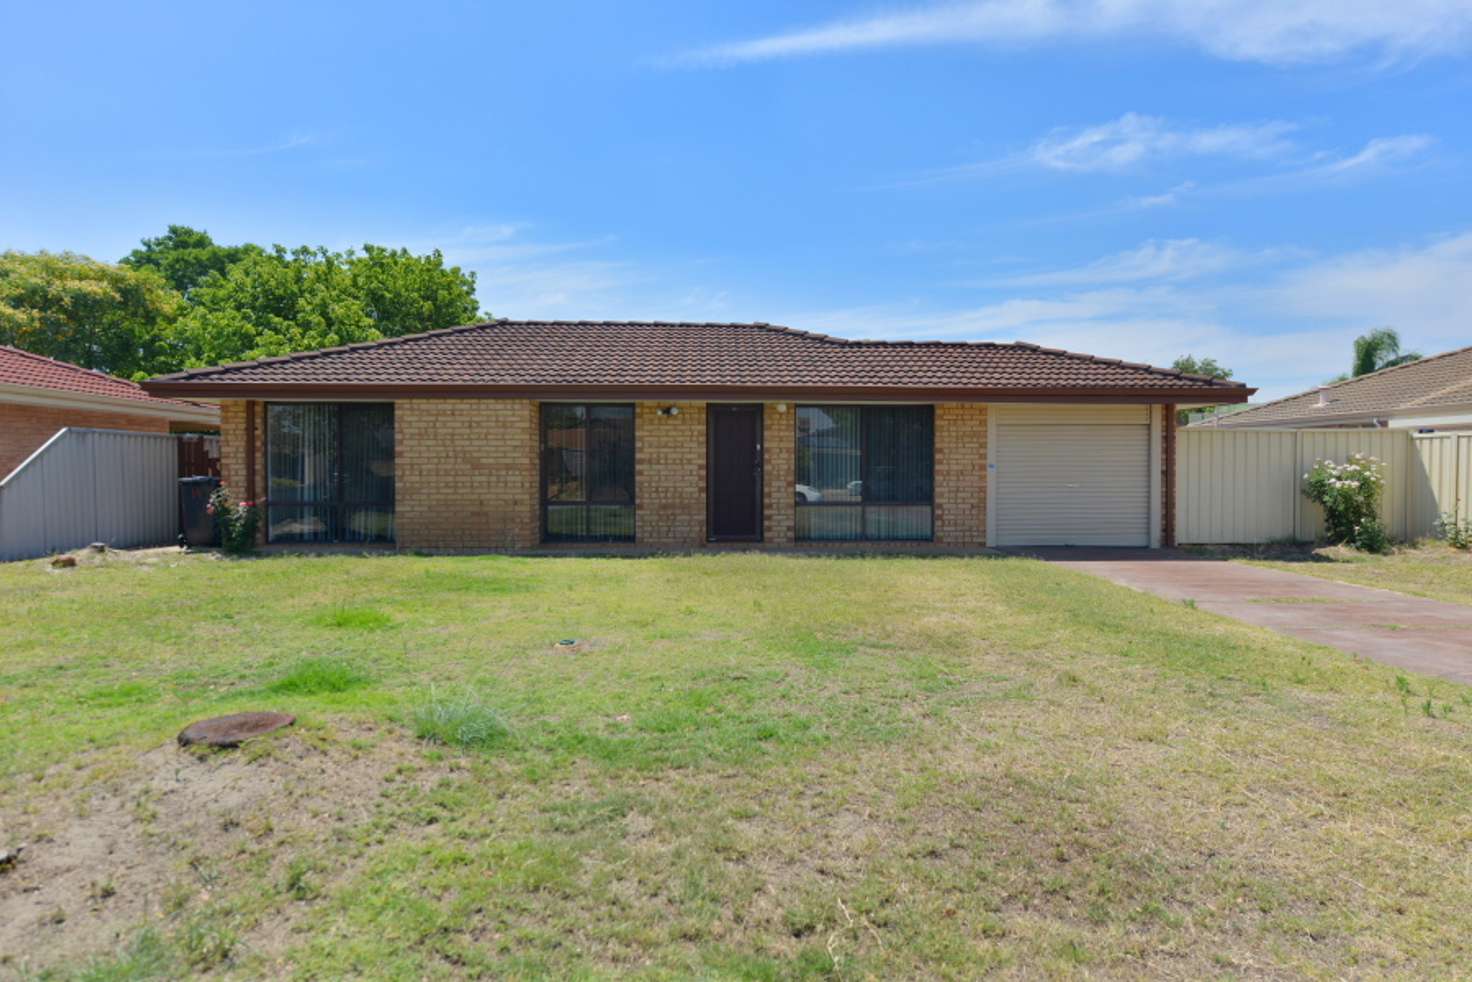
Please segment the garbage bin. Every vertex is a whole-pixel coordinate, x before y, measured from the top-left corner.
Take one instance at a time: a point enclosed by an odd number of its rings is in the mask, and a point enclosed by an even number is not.
[[[217,527],[213,517],[207,509],[211,496],[220,485],[220,479],[212,476],[196,476],[179,479],[179,515],[180,537],[184,544],[191,546],[218,546]]]

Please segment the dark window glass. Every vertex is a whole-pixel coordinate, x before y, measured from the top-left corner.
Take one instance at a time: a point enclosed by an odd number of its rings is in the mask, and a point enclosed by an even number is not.
[[[267,494],[268,542],[392,542],[394,538],[394,429],[392,404],[275,403],[267,405]]]
[[[544,537],[545,541],[632,541],[634,537],[634,408],[626,405],[573,405],[548,403],[541,406]]]
[[[806,406],[797,409],[796,502],[796,537],[800,540],[856,540],[865,539],[922,540],[932,538],[934,475],[933,407],[925,406],[870,407]]]

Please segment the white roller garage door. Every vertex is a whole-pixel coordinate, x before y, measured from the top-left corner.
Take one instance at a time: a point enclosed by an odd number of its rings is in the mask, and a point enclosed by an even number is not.
[[[1151,423],[1148,406],[1054,406],[1040,405],[992,405],[989,411],[996,420],[988,453],[993,470],[990,485],[994,499],[994,545],[1025,545],[1140,546],[1151,545],[1152,489]]]

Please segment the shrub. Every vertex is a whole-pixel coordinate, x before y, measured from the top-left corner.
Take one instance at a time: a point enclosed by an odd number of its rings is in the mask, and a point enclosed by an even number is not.
[[[220,535],[221,545],[225,552],[234,555],[243,555],[254,551],[260,521],[259,508],[251,501],[233,502],[227,488],[221,486],[212,494],[206,512],[213,516]]]
[[[1355,548],[1364,552],[1377,553],[1385,553],[1389,547],[1389,537],[1384,525],[1377,517],[1372,517],[1363,520],[1353,531],[1352,543]]]
[[[1371,551],[1382,551],[1386,543],[1386,533],[1377,516],[1378,505],[1383,489],[1383,473],[1381,463],[1375,458],[1360,454],[1352,454],[1343,465],[1330,460],[1317,461],[1311,471],[1304,475],[1303,495],[1321,505],[1324,511],[1327,538],[1332,542],[1352,544],[1359,548],[1361,537],[1367,543],[1379,543],[1379,548]]]
[[[414,711],[413,721],[415,736],[429,742],[468,748],[485,748],[500,742],[509,735],[509,729],[494,710],[483,703],[475,694],[468,692],[458,697],[441,697],[431,693],[430,698]]]
[[[1472,521],[1459,519],[1455,512],[1446,512],[1439,516],[1433,529],[1433,534],[1444,541],[1453,548],[1464,550],[1472,548]]]

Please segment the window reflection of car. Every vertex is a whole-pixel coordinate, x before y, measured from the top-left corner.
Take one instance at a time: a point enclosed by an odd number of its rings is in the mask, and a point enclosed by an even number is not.
[[[846,488],[849,495],[856,498],[861,497],[863,492],[863,480],[854,480],[847,483]]]
[[[809,485],[799,484],[795,486],[796,496],[796,500],[802,503],[817,503],[822,501],[822,493]]]

